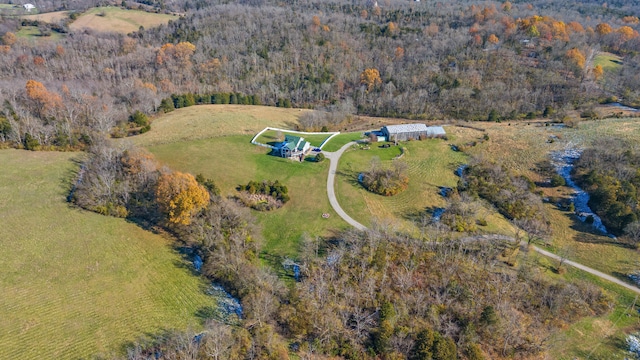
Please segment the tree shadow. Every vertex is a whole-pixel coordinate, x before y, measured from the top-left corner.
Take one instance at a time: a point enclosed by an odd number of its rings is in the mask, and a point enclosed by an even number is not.
[[[343,177],[349,184],[355,186],[360,187],[362,186],[358,180],[359,174],[362,172],[346,169],[348,170],[338,170],[336,171],[336,175]]]
[[[616,238],[613,238],[599,231],[591,225],[581,221],[575,214],[566,214],[571,220],[570,228],[580,234],[573,237],[573,240],[583,243],[611,245],[631,249],[635,248],[633,246]]]
[[[79,175],[82,170],[83,162],[80,155],[69,160],[71,162],[76,165],[65,170],[59,180],[61,195],[65,197],[66,201],[70,206],[75,208],[77,206],[73,202],[73,198],[75,191],[77,185],[79,180]]]

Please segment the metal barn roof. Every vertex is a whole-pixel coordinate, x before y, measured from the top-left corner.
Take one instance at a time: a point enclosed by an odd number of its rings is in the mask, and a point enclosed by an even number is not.
[[[446,133],[442,126],[430,126],[428,127],[424,124],[404,124],[400,125],[390,125],[383,127],[391,134],[405,133],[414,132],[426,132],[431,135],[445,135]]]

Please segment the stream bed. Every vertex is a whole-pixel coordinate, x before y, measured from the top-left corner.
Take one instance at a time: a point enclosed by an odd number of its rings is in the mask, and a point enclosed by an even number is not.
[[[561,151],[553,152],[551,157],[556,169],[557,173],[564,178],[568,187],[572,188],[574,192],[572,196],[572,200],[574,204],[576,214],[583,223],[589,218],[593,219],[592,226],[603,234],[613,238],[614,236],[608,232],[600,217],[592,211],[588,204],[590,198],[588,193],[582,189],[572,180],[571,175],[575,162],[579,159],[582,153],[582,150],[574,148],[568,148]]]

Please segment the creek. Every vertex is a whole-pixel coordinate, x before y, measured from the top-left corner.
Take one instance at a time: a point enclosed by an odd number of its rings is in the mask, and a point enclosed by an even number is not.
[[[577,185],[571,178],[571,173],[574,167],[574,163],[581,157],[582,150],[574,148],[568,148],[564,150],[553,152],[551,157],[556,169],[557,173],[564,178],[567,186],[573,189],[572,199],[576,214],[583,223],[589,218],[593,219],[592,226],[603,234],[613,238],[614,236],[608,232],[600,217],[592,211],[588,204],[589,200],[589,194]]]

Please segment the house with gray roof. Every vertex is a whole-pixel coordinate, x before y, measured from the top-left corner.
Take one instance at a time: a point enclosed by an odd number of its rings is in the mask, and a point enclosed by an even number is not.
[[[447,134],[442,126],[427,126],[424,124],[404,124],[400,125],[390,125],[382,127],[380,133],[385,137],[387,141],[398,141],[417,140],[426,137],[430,138],[437,137],[443,137]]]

